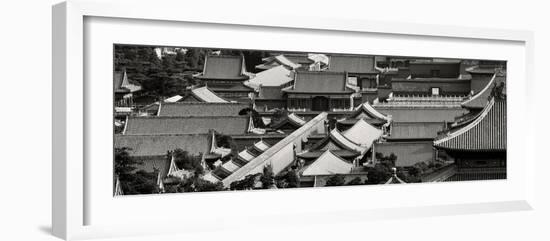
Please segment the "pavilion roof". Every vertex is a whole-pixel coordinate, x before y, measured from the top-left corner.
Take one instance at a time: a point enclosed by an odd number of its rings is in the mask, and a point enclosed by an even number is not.
[[[204,67],[202,75],[197,76],[197,78],[202,79],[214,79],[237,80],[245,80],[249,78],[245,73],[244,56],[214,55],[208,55],[205,60]]]
[[[302,126],[306,123],[307,123],[305,120],[298,116],[294,113],[290,113],[292,114],[287,115],[287,117],[277,123],[271,126],[273,127],[271,128],[278,129],[285,125],[286,124],[290,124],[290,125],[295,127],[296,129]]]
[[[249,80],[244,82],[245,85],[250,87],[256,89],[260,88],[260,86],[265,87],[280,87],[285,85],[294,80],[294,73],[285,66],[280,65],[276,67],[271,68],[258,73],[253,77]]]
[[[345,94],[353,93],[353,90],[346,87],[347,78],[347,74],[343,72],[314,71],[297,71],[295,75],[294,85],[288,89],[284,89],[283,91],[291,93],[347,93]]]
[[[343,174],[347,174],[351,172],[353,165],[345,160],[336,155],[329,150],[327,150],[318,158],[303,171],[302,175],[306,176],[323,175]]]
[[[346,137],[339,131],[337,129],[333,129],[326,138],[320,141],[311,148],[310,150],[314,151],[319,150],[334,149],[335,146],[343,149],[356,152],[362,154],[366,152],[369,149],[352,141]]]
[[[191,91],[191,95],[199,101],[204,102],[219,103],[223,103],[230,102],[220,97],[206,86],[205,86],[197,88],[193,88]]]
[[[282,55],[271,56],[261,59],[264,63],[254,66],[258,69],[270,69],[276,67],[274,66],[281,67],[286,67],[291,69],[295,69],[300,67],[302,66],[298,63],[294,62],[286,57],[284,54],[280,54]]]
[[[329,62],[329,70],[337,72],[345,72],[357,74],[361,74],[378,73],[378,72],[375,68],[375,63],[374,56],[349,55],[331,55]]]
[[[115,73],[114,71],[113,79],[114,89],[116,93],[128,93],[135,92],[141,90],[141,86],[138,84],[131,83],[128,78],[127,75],[126,71],[116,71]]]
[[[502,151],[506,150],[506,100],[493,97],[486,106],[478,117],[467,125],[440,135],[434,142],[434,147],[450,150],[473,151]]]
[[[349,129],[342,133],[344,136],[353,142],[359,144],[359,145],[368,149],[371,147],[373,142],[381,137],[383,133],[383,131],[371,125],[364,120],[360,119]]]
[[[377,110],[367,102],[366,102],[357,107],[355,111],[351,116],[352,118],[356,118],[358,117],[362,118],[377,119],[387,122],[391,121],[391,117],[384,114],[383,114]]]

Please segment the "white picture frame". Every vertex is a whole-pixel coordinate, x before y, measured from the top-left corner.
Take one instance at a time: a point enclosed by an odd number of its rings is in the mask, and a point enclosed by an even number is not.
[[[512,181],[505,183],[488,183],[479,188],[474,183],[463,183],[420,185],[412,185],[408,187],[366,187],[365,193],[379,193],[390,196],[408,191],[423,192],[428,196],[447,188],[470,195],[479,195],[478,199],[470,197],[463,200],[397,201],[372,200],[372,207],[339,208],[331,207],[321,210],[324,197],[351,195],[348,188],[331,188],[312,190],[293,190],[272,192],[228,193],[216,193],[126,198],[116,199],[117,205],[132,203],[136,205],[150,205],[160,201],[169,208],[169,203],[181,202],[184,197],[189,203],[206,205],[213,199],[225,199],[235,203],[244,200],[275,200],[282,195],[294,198],[317,198],[319,205],[312,205],[306,210],[293,209],[292,203],[281,201],[281,207],[270,207],[269,211],[212,213],[207,217],[200,217],[198,212],[185,214],[194,218],[194,223],[181,221],[186,224],[175,230],[169,218],[165,220],[162,213],[148,212],[144,215],[152,223],[143,223],[143,228],[126,222],[135,217],[113,215],[114,223],[88,222],[87,216],[114,208],[103,203],[90,210],[87,204],[91,192],[84,175],[92,167],[83,159],[87,155],[85,139],[89,132],[86,127],[87,118],[95,118],[87,111],[86,95],[95,95],[86,91],[89,86],[85,83],[86,56],[85,19],[96,18],[111,18],[123,21],[151,21],[157,24],[168,23],[195,23],[221,25],[226,29],[251,27],[255,31],[290,31],[325,33],[352,33],[381,35],[396,38],[420,38],[424,41],[451,39],[458,45],[462,42],[475,41],[491,44],[497,43],[510,44],[521,51],[515,65],[521,68],[511,76],[518,77],[510,94],[511,107],[508,115],[514,115],[510,122],[530,123],[530,108],[520,108],[531,99],[533,77],[533,32],[517,30],[503,30],[390,22],[368,22],[349,19],[318,18],[314,20],[282,14],[247,13],[246,17],[238,14],[206,15],[199,11],[187,11],[183,16],[179,10],[192,4],[199,8],[201,3],[174,2],[170,4],[156,5],[141,2],[133,3],[130,9],[121,2],[101,2],[74,0],[58,4],[53,7],[53,150],[53,171],[52,218],[53,234],[64,239],[76,239],[162,233],[188,232],[205,230],[205,224],[210,228],[226,228],[237,225],[226,222],[222,215],[232,215],[234,223],[255,221],[256,225],[264,224],[295,225],[308,221],[312,223],[328,222],[332,220],[355,221],[389,218],[410,217],[521,210],[533,209],[535,163],[534,150],[534,128],[528,128],[523,132],[512,129],[508,132],[511,137],[522,135],[521,142],[508,137],[510,147],[517,154],[509,155],[510,160],[518,159],[517,153],[523,153],[521,167],[517,174],[511,174]],[[488,188],[495,188],[497,194],[492,198],[484,198],[482,192]],[[178,43],[171,40],[162,43],[173,44]],[[291,221],[293,217],[299,217],[301,221]],[[101,174],[110,177],[112,173],[105,172]],[[270,217],[258,222],[258,217]],[[263,206],[250,204],[254,208]],[[332,219],[322,218],[328,216],[336,218]],[[464,190],[476,190],[469,193]]]

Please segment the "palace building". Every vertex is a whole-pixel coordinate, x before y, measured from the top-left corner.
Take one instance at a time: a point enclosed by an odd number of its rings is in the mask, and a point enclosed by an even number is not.
[[[195,78],[199,80],[215,93],[221,97],[234,100],[244,100],[248,99],[249,93],[253,92],[253,90],[242,83],[250,78],[247,74],[243,56],[213,55],[207,55],[206,57],[202,74]]]
[[[348,110],[352,109],[353,103],[353,94],[355,91],[347,86],[347,74],[343,72],[311,71],[299,71],[295,73],[294,85],[284,89],[282,91],[286,94],[288,110],[311,111],[327,111]]]

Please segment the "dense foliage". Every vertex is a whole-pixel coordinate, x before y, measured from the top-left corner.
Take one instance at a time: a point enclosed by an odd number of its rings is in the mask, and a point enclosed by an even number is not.
[[[332,176],[328,179],[327,180],[325,186],[341,186],[345,185],[345,179],[343,175],[335,175],[333,176]]]
[[[159,172],[146,172],[142,170],[136,171],[137,167],[135,166],[142,164],[142,163],[131,158],[128,152],[131,149],[127,148],[115,148],[115,161],[114,163],[115,175],[117,175],[119,179],[121,187],[125,195],[138,194],[145,194],[158,193],[158,188],[156,184],[156,179]]]
[[[174,159],[176,166],[180,169],[188,170],[189,171],[193,171],[198,175],[203,174],[204,170],[201,164],[201,155],[192,155],[187,152],[188,151],[184,151],[181,149],[175,149],[173,152],[168,154],[168,158],[174,157]]]

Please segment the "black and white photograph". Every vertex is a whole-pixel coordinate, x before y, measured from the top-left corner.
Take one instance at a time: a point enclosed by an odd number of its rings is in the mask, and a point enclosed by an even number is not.
[[[506,61],[479,59],[455,59],[418,56],[414,57],[258,50],[155,46],[115,44],[113,56],[114,134],[113,195],[121,195],[323,187],[336,186],[402,184],[467,181],[506,180]]]

